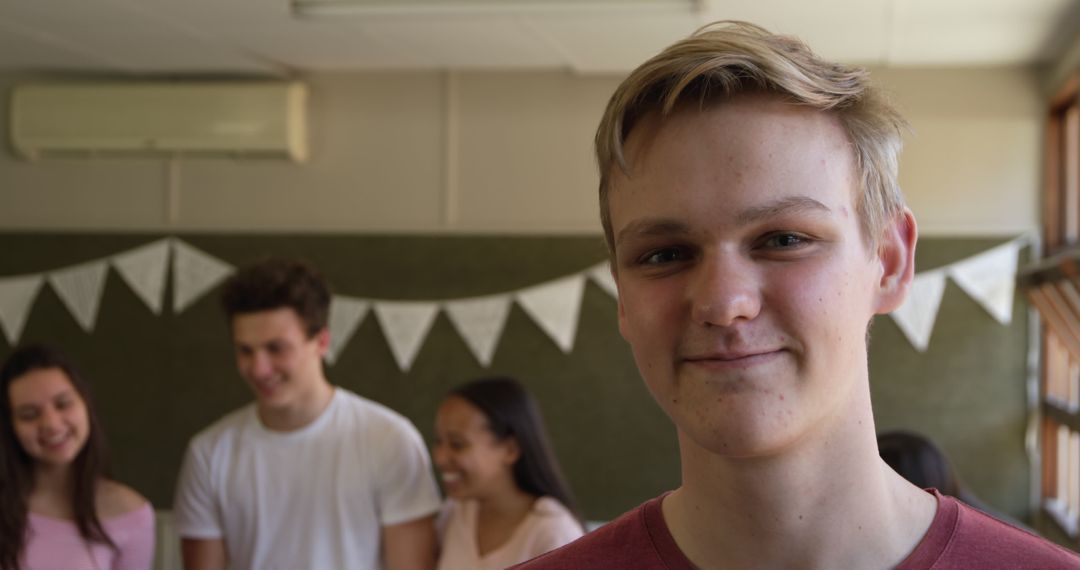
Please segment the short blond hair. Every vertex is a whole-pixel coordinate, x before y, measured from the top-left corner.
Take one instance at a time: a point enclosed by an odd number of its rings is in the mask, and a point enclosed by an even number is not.
[[[596,135],[595,144],[600,176],[599,197],[602,222],[609,251],[615,252],[608,199],[612,175],[616,166],[629,177],[630,168],[624,155],[624,143],[635,125],[648,114],[658,112],[661,118],[670,115],[680,103],[714,104],[742,93],[776,93],[794,104],[807,106],[836,115],[850,140],[854,154],[860,190],[854,199],[866,243],[874,244],[885,223],[903,211],[905,204],[898,182],[898,156],[902,146],[902,132],[908,126],[899,113],[870,82],[868,72],[863,68],[825,61],[794,37],[775,35],[758,26],[746,22],[724,21],[706,25],[687,38],[675,43],[637,68],[621,83],[609,101]]]

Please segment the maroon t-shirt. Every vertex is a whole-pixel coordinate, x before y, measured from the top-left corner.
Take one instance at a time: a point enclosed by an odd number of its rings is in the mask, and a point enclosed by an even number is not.
[[[1080,555],[995,519],[951,497],[939,495],[934,489],[939,507],[929,529],[916,548],[897,568],[901,570],[946,569],[1028,568],[1048,569],[1080,568]],[[578,540],[513,568],[522,570],[569,569],[595,569],[692,570],[696,568],[678,548],[665,523],[661,508],[662,496],[649,501]]]

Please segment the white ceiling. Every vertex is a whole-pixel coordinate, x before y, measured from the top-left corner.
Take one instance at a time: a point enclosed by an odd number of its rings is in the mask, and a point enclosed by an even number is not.
[[[0,0],[0,70],[34,70],[121,74],[258,74],[289,75],[311,71],[395,69],[566,69],[581,73],[626,72],[655,52],[703,24],[716,19],[746,19],[780,32],[798,35],[825,57],[869,65],[1000,65],[1041,63],[1055,57],[1080,34],[1080,0],[668,0],[672,7],[657,7],[641,0],[602,0],[602,6],[584,7],[580,0],[515,2],[487,0],[426,0],[441,7],[429,10],[396,6],[361,14],[297,17],[288,0]]]

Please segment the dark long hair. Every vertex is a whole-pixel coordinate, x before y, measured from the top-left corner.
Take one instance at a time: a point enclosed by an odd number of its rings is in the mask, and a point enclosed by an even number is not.
[[[529,392],[520,383],[510,378],[496,377],[473,381],[453,389],[448,395],[461,397],[479,409],[486,417],[489,429],[499,441],[513,436],[520,450],[520,456],[511,469],[516,485],[525,492],[537,497],[549,496],[559,501],[581,521],[580,513],[551,446],[539,407]]]
[[[77,528],[84,539],[116,547],[99,520],[95,506],[96,485],[107,474],[107,459],[104,433],[95,411],[88,386],[76,369],[60,352],[46,345],[33,344],[17,348],[0,368],[0,463],[0,474],[5,482],[6,489],[0,495],[0,570],[17,570],[27,535],[28,499],[34,484],[34,462],[18,442],[14,430],[10,386],[12,382],[32,371],[44,369],[58,369],[64,373],[85,404],[89,430],[86,443],[73,460],[74,487],[72,501]]]
[[[904,431],[892,431],[878,435],[879,454],[885,462],[908,481],[921,488],[936,488],[941,494],[955,497],[974,506],[981,507],[981,503],[970,493],[961,481],[944,453],[928,438],[917,433]]]

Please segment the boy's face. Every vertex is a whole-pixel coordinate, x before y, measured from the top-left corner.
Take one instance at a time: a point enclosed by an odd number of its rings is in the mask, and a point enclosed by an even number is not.
[[[303,322],[294,310],[288,307],[235,315],[232,320],[232,330],[238,371],[252,389],[260,408],[285,410],[304,404],[323,382],[321,360],[328,347],[329,335],[325,329],[309,338]]]
[[[854,160],[847,138],[836,118],[765,95],[747,95],[701,110],[695,107],[678,110],[661,122],[651,115],[633,129],[626,144],[631,176],[615,173],[609,198],[614,237],[620,330],[631,345],[637,365],[651,393],[685,436],[709,451],[731,457],[763,456],[778,452],[843,414],[855,388],[866,381],[866,328],[873,314],[892,310],[902,300],[907,281],[891,279],[906,252],[890,255],[903,234],[889,231],[879,252],[871,252],[862,236],[854,202],[856,183]]]

